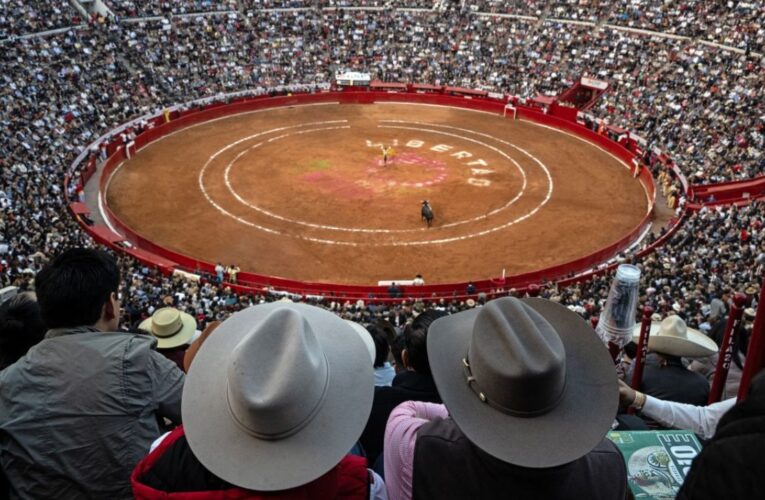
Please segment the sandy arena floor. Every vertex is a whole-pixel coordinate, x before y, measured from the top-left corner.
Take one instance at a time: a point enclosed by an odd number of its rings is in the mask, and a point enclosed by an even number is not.
[[[618,160],[594,146],[571,135],[531,123],[468,110],[409,104],[341,105],[330,104],[283,108],[242,114],[188,128],[149,145],[116,171],[107,187],[107,202],[117,216],[137,233],[165,247],[208,262],[235,263],[246,271],[307,281],[368,284],[387,279],[411,279],[420,272],[430,284],[483,279],[500,275],[504,267],[509,276],[571,261],[612,243],[635,227],[647,211],[647,198],[641,185]],[[434,226],[428,229],[420,217],[421,200],[428,199],[435,213]],[[392,147],[396,153],[386,166],[382,164],[381,143]]]

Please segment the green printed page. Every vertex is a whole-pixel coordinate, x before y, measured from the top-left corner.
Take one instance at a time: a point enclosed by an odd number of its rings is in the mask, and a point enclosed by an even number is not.
[[[690,469],[692,461],[701,451],[701,445],[693,432],[680,430],[664,430],[660,431],[617,431],[609,432],[607,437],[618,446],[624,456],[627,467],[628,481],[636,500],[653,499],[667,500],[674,499]]]

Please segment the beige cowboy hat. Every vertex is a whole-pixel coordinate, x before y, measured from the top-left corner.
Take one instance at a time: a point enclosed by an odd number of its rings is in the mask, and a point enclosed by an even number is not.
[[[352,326],[331,312],[301,303],[274,302],[250,307],[234,314],[220,325],[197,352],[185,381],[182,400],[182,414],[186,436],[193,453],[208,470],[225,481],[243,488],[260,491],[274,491],[294,488],[319,478],[340,462],[361,435],[371,410],[374,388],[373,368],[367,348]]]
[[[689,328],[679,316],[673,315],[666,318],[660,322],[653,322],[651,325],[648,349],[658,353],[681,357],[692,358],[706,357],[718,352],[718,346],[713,340],[697,330]],[[640,322],[634,326],[633,341],[638,344],[640,336]]]
[[[139,328],[152,334],[157,340],[157,348],[164,349],[178,347],[187,343],[192,339],[197,327],[196,321],[192,316],[173,307],[165,307],[156,310],[149,318],[140,323]]]
[[[488,302],[485,306],[438,319],[429,326],[427,349],[432,372],[438,391],[457,426],[475,446],[504,462],[530,468],[549,468],[572,462],[588,453],[601,442],[616,416],[619,398],[616,373],[610,355],[592,328],[577,314],[559,304],[539,298],[520,299],[505,297]]]

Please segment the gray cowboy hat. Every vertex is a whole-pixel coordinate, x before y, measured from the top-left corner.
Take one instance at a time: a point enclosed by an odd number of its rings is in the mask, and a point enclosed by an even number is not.
[[[457,426],[474,445],[502,461],[527,468],[547,468],[569,463],[587,454],[601,442],[616,416],[618,405],[617,375],[610,355],[594,331],[581,317],[564,306],[542,299],[519,299],[508,297],[489,301],[484,307],[463,312],[437,320],[430,326],[427,344],[429,360],[438,391]]]
[[[315,480],[333,468],[348,452],[361,434],[370,413],[374,387],[373,368],[367,348],[352,326],[329,311],[299,303],[274,302],[250,307],[235,314],[221,324],[200,349],[188,373],[183,391],[182,414],[186,436],[193,453],[208,470],[229,483],[251,490],[272,491],[289,489]]]

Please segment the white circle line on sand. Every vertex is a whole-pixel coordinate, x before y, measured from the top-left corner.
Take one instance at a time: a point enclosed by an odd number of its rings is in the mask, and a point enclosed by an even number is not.
[[[204,175],[206,170],[209,166],[219,155],[237,145],[255,138],[264,136],[272,133],[290,129],[312,126],[321,125],[343,123],[347,123],[347,120],[335,120],[331,121],[311,122],[296,125],[276,128],[257,133],[232,142],[222,148],[211,155],[200,170],[198,178],[198,184],[201,191],[206,200],[217,210],[224,215],[233,219],[245,225],[273,234],[282,235],[283,233],[261,225],[255,224],[227,211],[213,200],[207,191],[204,185]]]
[[[596,144],[576,135],[572,133],[557,129],[551,126],[537,123],[526,119],[518,119],[521,121],[543,128],[549,129],[574,138],[600,150],[602,152],[610,156],[630,172],[632,171],[632,167],[627,163],[609,151]],[[644,186],[644,191],[648,205],[646,214],[650,214],[653,208],[653,202]]]
[[[480,216],[467,220],[444,225],[438,227],[445,228],[455,226],[471,222],[475,222],[479,221],[506,209],[520,199],[524,194],[528,183],[526,174],[524,170],[518,162],[506,153],[495,147],[477,140],[447,132],[419,127],[410,127],[394,125],[382,125],[377,128],[385,128],[409,130],[422,131],[453,137],[478,144],[499,154],[511,162],[519,171],[523,180],[521,189],[515,197],[501,207]]]
[[[224,174],[224,181],[229,192],[241,203],[252,209],[279,220],[324,230],[330,230],[354,233],[377,233],[384,234],[417,232],[428,231],[428,228],[410,229],[353,228],[312,223],[279,215],[249,202],[239,195],[233,187],[230,181],[230,172],[236,162],[243,156],[252,150],[265,143],[261,142],[241,152],[227,164]],[[452,136],[475,143],[495,151],[514,164],[521,174],[523,181],[521,189],[517,195],[503,206],[476,217],[439,226],[435,229],[443,229],[469,223],[474,223],[487,218],[508,208],[522,197],[527,185],[527,178],[525,172],[518,162],[504,152],[487,144],[476,140],[450,133],[418,127],[414,128],[391,126],[380,126],[380,128],[393,128],[410,129]],[[270,138],[265,142],[270,142],[295,135],[303,134],[318,131],[351,128],[347,127],[330,127],[293,132]]]
[[[488,138],[513,148],[525,155],[537,164],[547,177],[548,183],[548,195],[551,195],[553,190],[553,180],[548,168],[544,163],[535,156],[526,150],[514,144],[499,138],[483,133],[468,129],[452,126],[440,124],[421,122],[415,122],[399,120],[381,120],[381,122],[410,124],[419,125],[424,125],[453,130],[456,130]]]
[[[242,151],[227,164],[224,173],[224,182],[229,192],[242,204],[252,209],[279,220],[291,223],[295,223],[325,229],[335,229],[329,226],[323,226],[285,217],[274,213],[249,202],[239,195],[230,181],[230,172],[234,165],[239,159],[253,150],[267,143],[293,136],[323,131],[343,129],[350,129],[350,126],[340,126],[338,127],[325,127],[298,131],[270,138],[264,142],[260,142]],[[353,230],[346,228],[340,228],[346,230]]]
[[[453,237],[434,240],[406,242],[399,241],[376,243],[360,243],[325,239],[286,233],[259,225],[228,212],[211,198],[204,187],[204,172],[211,162],[226,150],[247,140],[278,131],[296,128],[333,123],[347,123],[347,119],[332,121],[314,122],[285,127],[277,128],[255,134],[233,142],[210,156],[200,171],[199,182],[200,188],[207,201],[222,214],[242,224],[271,234],[294,237],[306,241],[323,244],[357,247],[366,246],[391,246],[396,247],[419,246],[431,244],[441,244],[467,240],[496,232],[528,219],[534,215],[548,202],[552,195],[552,184],[550,184],[545,199],[533,210],[504,224],[478,232]],[[539,160],[534,159],[540,164]]]

